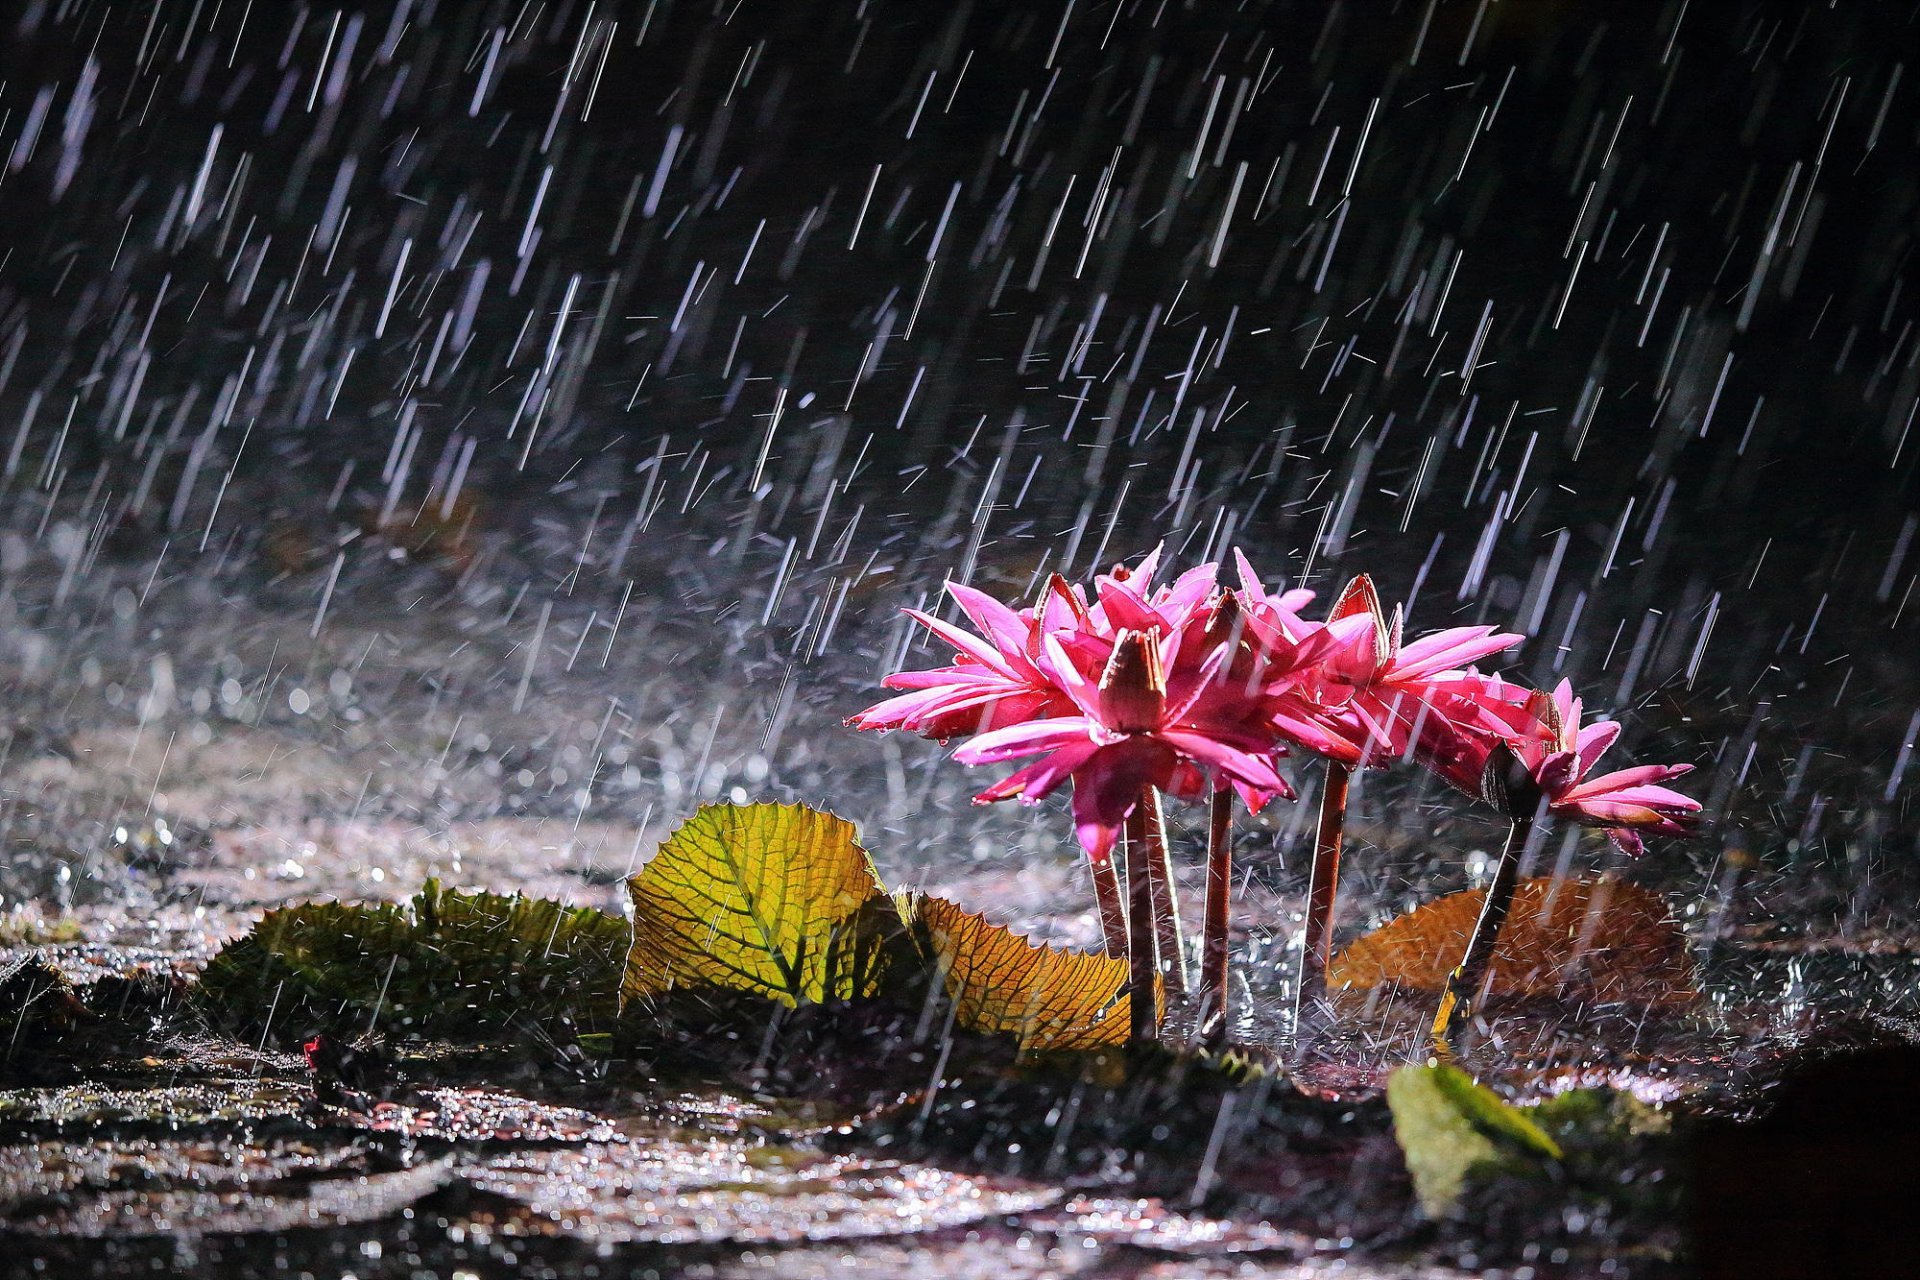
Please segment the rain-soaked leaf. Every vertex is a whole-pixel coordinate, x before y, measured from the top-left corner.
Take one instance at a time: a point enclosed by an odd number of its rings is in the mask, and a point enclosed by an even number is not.
[[[1600,1003],[1628,1002],[1648,1007],[1684,1004],[1695,996],[1694,975],[1684,936],[1660,897],[1642,888],[1614,880],[1579,880],[1537,877],[1519,883],[1490,965],[1490,990],[1494,995],[1577,998]],[[1331,962],[1327,977],[1330,987],[1370,988],[1390,985],[1439,992],[1460,960],[1484,900],[1485,890],[1472,888],[1425,904],[1352,943]]]
[[[298,1034],[313,1026],[370,1026],[443,1035],[487,1031],[521,1021],[544,1023],[565,1019],[586,1027],[609,1024],[617,1009],[618,975],[629,932],[623,920],[602,912],[522,896],[447,891],[432,881],[407,905],[308,904],[270,911],[250,934],[227,946],[202,973],[201,991],[220,1011],[244,1025],[278,1027]]]
[[[633,1000],[688,986],[717,986],[764,995],[788,1005],[869,995],[877,988],[886,927],[898,928],[898,916],[850,822],[800,805],[707,805],[679,827],[629,885],[633,903],[633,944],[627,960],[623,996]]]
[[[372,1221],[396,1214],[452,1178],[451,1158],[391,1171],[369,1171],[363,1151],[321,1148],[300,1141],[250,1149],[223,1143],[164,1141],[143,1143],[40,1144],[0,1149],[0,1228],[23,1235],[98,1238],[272,1232]]]
[[[1387,1097],[1396,1133],[1424,1213],[1435,1219],[1456,1213],[1471,1178],[1499,1172],[1527,1173],[1561,1157],[1561,1148],[1521,1109],[1506,1103],[1453,1065],[1405,1066],[1392,1073],[1387,1082]]]
[[[1072,952],[1034,943],[942,898],[917,899],[914,915],[928,932],[958,1024],[976,1031],[1014,1035],[1022,1050],[1050,1051],[1095,1048],[1125,1043],[1129,1029],[1126,961],[1122,958]]]
[[[1042,1208],[1059,1198],[1056,1190],[1014,1180],[961,1174],[928,1166],[736,1144],[708,1143],[593,1146],[509,1153],[491,1157],[465,1172],[466,1179],[481,1189],[517,1202],[527,1212],[476,1224],[505,1235],[559,1235],[606,1244],[637,1242],[680,1244],[708,1242],[779,1243],[911,1234]]]

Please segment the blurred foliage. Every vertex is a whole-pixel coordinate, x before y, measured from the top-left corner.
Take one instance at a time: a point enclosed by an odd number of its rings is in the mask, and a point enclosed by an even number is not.
[[[1386,1091],[1395,1129],[1424,1212],[1433,1219],[1451,1216],[1460,1208],[1468,1180],[1498,1170],[1529,1174],[1563,1158],[1561,1149],[1523,1110],[1505,1103],[1456,1067],[1444,1065],[1402,1067],[1390,1076]]]
[[[8,1062],[24,1052],[30,1057],[33,1051],[70,1033],[88,1015],[65,978],[38,956],[28,954],[0,964],[0,1061]]]
[[[610,1025],[617,1012],[618,977],[628,942],[628,926],[617,916],[540,899],[450,891],[431,880],[407,906],[316,903],[270,911],[250,934],[228,945],[208,966],[200,979],[200,999],[223,1020],[261,1031],[280,1028],[295,1036],[316,1028],[368,1029],[447,1036],[493,1032],[520,1024],[547,1026],[568,1023],[587,1029]]]
[[[1603,1230],[1629,1219],[1646,1219],[1642,1226],[1673,1220],[1678,1186],[1665,1175],[1673,1159],[1670,1118],[1626,1092],[1594,1088],[1576,1089],[1530,1104],[1509,1104],[1451,1064],[1401,1067],[1389,1077],[1386,1094],[1394,1125],[1422,1210],[1429,1218],[1465,1220],[1492,1234],[1534,1233],[1547,1221],[1584,1233]]]

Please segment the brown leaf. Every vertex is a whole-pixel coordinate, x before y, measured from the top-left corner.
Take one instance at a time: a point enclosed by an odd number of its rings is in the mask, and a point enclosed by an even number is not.
[[[1022,1050],[1086,1049],[1124,1043],[1128,1033],[1127,963],[1119,958],[1074,952],[1038,945],[944,899],[929,897],[917,902],[917,917],[928,929],[959,1024],[973,1030],[1016,1035]]]
[[[1621,881],[1534,878],[1520,882],[1493,957],[1489,990],[1494,995],[1567,998],[1602,1003],[1626,1002],[1657,1006],[1684,1004],[1696,995],[1693,970],[1683,935],[1660,896]],[[1481,888],[1452,894],[1413,910],[1352,943],[1332,961],[1326,978],[1330,987],[1367,988],[1389,985],[1438,992],[1461,959],[1486,893]]]

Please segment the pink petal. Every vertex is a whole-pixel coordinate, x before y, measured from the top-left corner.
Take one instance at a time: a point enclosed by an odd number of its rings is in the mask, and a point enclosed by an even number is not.
[[[1111,578],[1101,578],[1097,584],[1099,598],[1106,622],[1114,630],[1158,631],[1164,627],[1164,621],[1130,585]]]
[[[1174,764],[1172,752],[1164,746],[1139,737],[1097,751],[1074,775],[1073,810],[1077,832],[1090,857],[1101,862],[1109,855],[1116,831],[1137,802],[1144,787],[1166,782]]]
[[[1566,744],[1562,749],[1573,749],[1573,742],[1582,712],[1582,701],[1573,695],[1571,681],[1564,678],[1552,693],[1552,702],[1558,712]]]
[[[1581,804],[1606,803],[1629,805],[1679,813],[1691,813],[1700,811],[1702,807],[1699,801],[1663,787],[1649,785],[1615,789],[1593,793],[1580,793],[1574,801]]]
[[[1266,593],[1258,575],[1247,556],[1238,547],[1233,551],[1242,590],[1252,600],[1263,603],[1267,601]]]
[[[1577,775],[1578,757],[1572,751],[1561,751],[1550,754],[1536,766],[1532,766],[1532,772],[1540,788],[1557,803],[1569,801],[1571,788]]]
[[[1253,787],[1236,779],[1229,779],[1230,784],[1250,814],[1260,812],[1273,798],[1295,799],[1294,789],[1289,785],[1284,785],[1281,790],[1271,791]]]
[[[1184,675],[1179,687],[1169,687],[1167,691],[1166,709],[1163,716],[1164,722],[1177,722],[1183,719],[1198,699],[1214,685],[1225,662],[1231,654],[1229,644],[1222,642],[1214,647],[1198,670]]]
[[[1130,567],[1130,576],[1128,580],[1135,590],[1143,595],[1149,591],[1154,577],[1157,573],[1164,543],[1157,545],[1140,560],[1138,564]]]
[[[1216,585],[1217,565],[1208,563],[1185,572],[1170,586],[1157,593],[1152,602],[1154,608],[1168,625],[1176,628],[1184,625],[1193,613],[1206,603],[1213,593]]]
[[[1178,730],[1167,730],[1154,735],[1192,759],[1260,789],[1277,792],[1287,785],[1276,772],[1270,759],[1235,747],[1207,734]]]
[[[1645,845],[1640,835],[1634,831],[1618,828],[1607,830],[1607,836],[1623,853],[1632,858],[1638,858],[1645,853]]]
[[[1100,710],[1097,685],[1085,677],[1058,635],[1048,635],[1044,641],[1043,652],[1051,668],[1051,673],[1071,701],[1087,716],[1097,720]]]
[[[1024,651],[1028,628],[1025,621],[1010,607],[979,590],[949,580],[945,585],[947,593],[981,632],[989,638],[1002,654],[1013,654]]]
[[[848,720],[849,724],[860,730],[908,728],[931,710],[939,707],[947,695],[945,689],[914,692],[885,700],[858,713]]]
[[[1580,729],[1576,737],[1576,749],[1580,762],[1579,774],[1583,776],[1590,771],[1599,758],[1617,739],[1621,731],[1621,725],[1614,721],[1600,721]]]
[[[1615,827],[1659,828],[1669,826],[1672,822],[1670,817],[1646,806],[1594,798],[1576,802],[1560,802],[1550,806],[1554,812],[1572,816],[1591,825]]]
[[[1066,588],[1069,597],[1062,597],[1055,579],[1045,594],[1040,611],[1040,623],[1045,630],[1072,630],[1080,625],[1086,613],[1086,604],[1082,588],[1076,584]]]
[[[1490,627],[1468,627],[1440,631],[1411,642],[1401,649],[1392,664],[1392,679],[1408,680],[1436,674],[1448,668],[1458,667],[1512,647],[1525,638],[1517,634],[1499,633]]]
[[[973,657],[984,665],[1013,679],[1015,674],[1006,657],[992,644],[958,627],[916,609],[905,609],[904,612],[954,647],[959,652]]]
[[[1637,766],[1586,779],[1568,791],[1568,798],[1588,797],[1668,781],[1692,772],[1694,766],[1683,764],[1673,765],[1651,765]]]
[[[964,764],[986,764],[1065,747],[1090,740],[1096,724],[1085,717],[1070,716],[1022,722],[983,734],[954,751],[954,759]]]
[[[1272,601],[1275,607],[1284,613],[1297,614],[1311,603],[1317,594],[1310,589],[1297,588],[1285,592]]]
[[[1079,743],[1065,745],[1039,760],[1029,763],[1004,779],[988,788],[975,798],[977,802],[988,802],[1019,794],[1027,803],[1036,803],[1050,793],[1076,769],[1081,767],[1099,747],[1090,741],[1083,740]]]
[[[1350,735],[1331,728],[1327,725],[1306,715],[1284,707],[1271,707],[1267,713],[1268,722],[1284,740],[1320,755],[1340,760],[1345,763],[1357,763],[1361,753],[1357,732]]]
[[[1010,683],[1007,677],[974,664],[966,667],[952,666],[941,668],[895,672],[882,679],[883,687],[899,689],[921,689],[944,687],[973,682],[988,682],[1005,687]]]

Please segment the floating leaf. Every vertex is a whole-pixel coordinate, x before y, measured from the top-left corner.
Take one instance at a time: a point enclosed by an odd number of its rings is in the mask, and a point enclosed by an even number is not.
[[[789,1005],[873,994],[879,981],[881,945],[888,926],[897,931],[899,920],[849,822],[799,805],[707,805],[679,827],[629,885],[634,908],[633,943],[627,962],[622,997],[633,1000],[688,986],[716,986],[763,995]]]
[[[523,1213],[472,1222],[475,1227],[516,1236],[559,1236],[604,1245],[620,1243],[784,1243],[899,1235],[935,1230],[1044,1207],[1059,1198],[1059,1191],[1012,1180],[961,1174],[927,1166],[719,1143],[691,1147],[650,1143],[514,1152],[492,1157],[464,1172],[473,1185],[525,1207]]]
[[[1601,1003],[1627,1002],[1650,1006],[1684,1004],[1696,993],[1684,936],[1661,898],[1646,890],[1619,881],[1535,878],[1520,882],[1490,965],[1490,991],[1497,995],[1576,998]],[[1333,960],[1328,973],[1329,986],[1363,988],[1390,985],[1439,992],[1462,956],[1485,897],[1484,889],[1454,893],[1415,909],[1354,942]]]
[[[1125,1043],[1129,1029],[1126,961],[1120,958],[1072,952],[1036,944],[942,898],[918,899],[914,915],[927,929],[959,1024],[975,1031],[1014,1034],[1022,1050],[1080,1050]]]
[[[1435,1219],[1455,1214],[1471,1179],[1503,1172],[1526,1174],[1560,1158],[1560,1147],[1520,1109],[1507,1104],[1457,1068],[1443,1065],[1401,1067],[1388,1078],[1387,1098],[1399,1142],[1424,1213]]]
[[[202,974],[201,993],[219,1009],[244,1025],[280,1027],[296,1035],[314,1026],[376,1026],[419,1033],[454,1034],[495,1029],[523,1020],[544,1023],[567,1019],[588,1026],[608,1025],[617,1011],[618,977],[629,929],[617,916],[542,899],[447,891],[431,880],[409,906],[308,904],[268,912],[253,932],[225,948]]]

